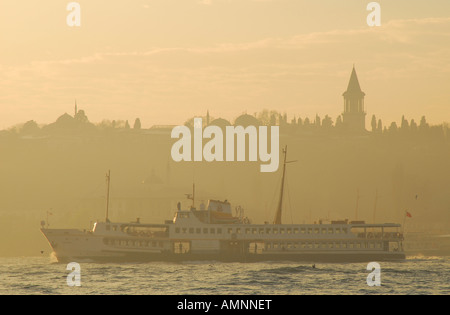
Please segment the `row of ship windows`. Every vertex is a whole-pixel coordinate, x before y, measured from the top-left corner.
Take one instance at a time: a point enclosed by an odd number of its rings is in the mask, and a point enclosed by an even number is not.
[[[104,239],[103,242],[105,245],[124,246],[145,247],[163,247],[163,242],[159,241],[159,242],[155,241],[139,240],[141,241],[134,240],[130,240],[110,239]]]
[[[348,231],[347,228],[282,228],[227,228],[227,233],[230,234],[282,234],[323,234],[347,234]],[[222,228],[180,228],[175,228],[175,233],[190,234],[222,234]]]
[[[283,250],[288,249],[362,249],[366,248],[371,249],[383,249],[383,242],[307,242],[285,243],[280,243],[274,242],[272,243],[266,243],[266,249],[279,249]]]

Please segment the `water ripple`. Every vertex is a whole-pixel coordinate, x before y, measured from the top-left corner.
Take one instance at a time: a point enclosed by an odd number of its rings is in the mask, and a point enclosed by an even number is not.
[[[264,294],[288,295],[293,294],[357,294],[361,295],[378,294],[382,295],[419,294],[450,294],[450,262],[449,257],[414,258],[400,263],[381,263],[381,286],[369,287],[366,282],[369,273],[366,269],[366,264],[321,264],[314,267],[308,264],[288,263],[225,263],[215,262],[114,264],[81,263],[81,287],[69,287],[66,281],[68,273],[65,264],[55,264],[47,257],[20,257],[18,258],[0,258],[0,294],[52,295],[57,294],[105,294],[109,295],[124,294],[150,294],[154,295],[165,294],[192,294],[199,295],[212,294],[216,295],[237,294],[257,295]]]

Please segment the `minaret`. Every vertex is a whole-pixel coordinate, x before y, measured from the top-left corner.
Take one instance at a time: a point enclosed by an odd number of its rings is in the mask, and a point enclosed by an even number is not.
[[[75,98],[75,113],[74,118],[77,114],[77,102]]]
[[[353,131],[365,131],[365,120],[364,101],[365,93],[361,90],[360,86],[354,66],[353,67],[347,90],[343,94],[344,99],[344,103],[343,124],[346,129]]]

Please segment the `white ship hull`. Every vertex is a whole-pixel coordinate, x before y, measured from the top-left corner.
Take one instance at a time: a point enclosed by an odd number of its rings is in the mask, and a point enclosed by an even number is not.
[[[247,262],[266,261],[346,262],[381,261],[405,259],[402,246],[403,235],[395,231],[400,225],[390,224],[325,224],[291,225],[227,223],[219,224],[205,223],[198,219],[200,211],[193,210],[189,211],[178,211],[175,220],[165,224],[113,223],[96,223],[92,231],[57,229],[41,229],[60,262],[90,260],[105,262],[142,261],[191,261],[206,260]]]

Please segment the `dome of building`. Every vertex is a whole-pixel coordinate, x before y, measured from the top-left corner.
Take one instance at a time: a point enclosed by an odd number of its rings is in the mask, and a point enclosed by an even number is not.
[[[236,119],[234,125],[237,126],[241,126],[245,127],[252,126],[260,126],[261,124],[261,122],[255,117],[251,115],[245,114],[243,114]]]
[[[221,118],[217,118],[210,122],[209,126],[217,126],[223,129],[227,126],[231,126],[231,124],[228,120]]]
[[[69,128],[74,128],[76,124],[76,122],[73,117],[66,113],[57,118],[57,119],[54,123],[50,124],[52,126],[56,128],[66,129]]]

